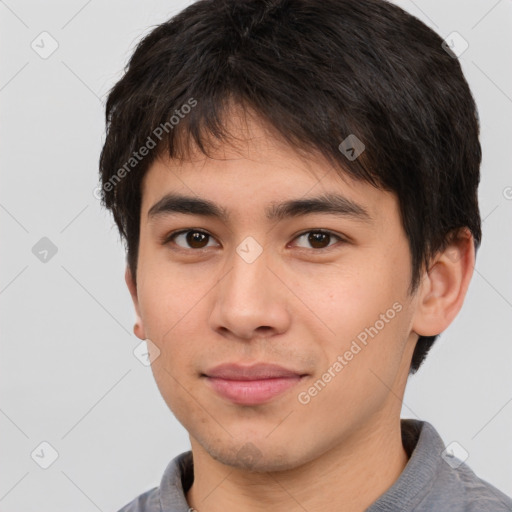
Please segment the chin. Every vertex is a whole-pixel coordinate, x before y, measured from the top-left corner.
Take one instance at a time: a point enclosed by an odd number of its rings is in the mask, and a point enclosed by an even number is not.
[[[265,440],[261,442],[255,441],[242,441],[229,446],[214,446],[202,444],[203,449],[215,460],[227,466],[250,472],[270,472],[283,471],[295,468],[305,462],[306,456],[292,453],[281,446],[277,447]]]

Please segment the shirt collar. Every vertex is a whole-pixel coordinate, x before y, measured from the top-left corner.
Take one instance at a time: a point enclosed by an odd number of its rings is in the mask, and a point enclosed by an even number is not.
[[[437,475],[441,458],[440,455],[444,448],[444,443],[433,426],[429,422],[410,419],[401,419],[401,425],[402,443],[409,457],[409,461],[401,474],[394,484],[375,502],[365,512],[396,512],[402,510],[408,510],[408,506],[414,502],[418,502],[429,490],[428,482],[433,482]],[[160,506],[162,511],[175,510],[181,512],[187,512],[189,508],[185,495],[194,480],[192,451],[187,451],[175,457],[168,465],[164,473],[160,486]]]

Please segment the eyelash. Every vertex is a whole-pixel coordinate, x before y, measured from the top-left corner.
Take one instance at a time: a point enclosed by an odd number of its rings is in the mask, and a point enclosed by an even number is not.
[[[175,231],[163,237],[161,244],[166,245],[174,241],[175,238],[180,235],[192,232],[196,233],[200,233],[209,237],[214,238],[213,236],[207,232],[200,229],[187,229]],[[309,233],[319,233],[333,237],[338,239],[338,242],[347,243],[347,240],[331,231],[319,228],[320,229],[310,229],[302,232],[296,235],[293,240],[295,240]],[[321,249],[299,247],[298,250],[308,251],[312,251],[316,253],[328,251],[337,244],[333,244]],[[207,247],[199,249],[189,248],[185,248],[178,246],[178,250],[198,252],[208,249]]]

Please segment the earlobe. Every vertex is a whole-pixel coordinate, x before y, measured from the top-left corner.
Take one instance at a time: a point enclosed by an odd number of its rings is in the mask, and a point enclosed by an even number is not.
[[[437,253],[428,271],[424,273],[422,282],[419,287],[417,308],[415,314],[412,330],[421,336],[434,336],[439,334],[447,328],[461,309],[473,273],[475,258],[474,239],[468,228],[463,228],[455,235],[445,249]]]
[[[146,339],[146,335],[143,322],[140,311],[140,308],[138,300],[137,289],[129,267],[127,265],[125,272],[125,281],[129,290],[131,296],[135,311],[136,315],[136,321],[134,327],[134,333],[139,339],[144,340]]]

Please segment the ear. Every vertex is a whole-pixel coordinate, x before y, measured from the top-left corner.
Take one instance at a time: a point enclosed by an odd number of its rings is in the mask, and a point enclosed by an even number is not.
[[[420,336],[431,336],[438,335],[448,327],[461,309],[474,270],[475,256],[474,239],[468,228],[462,228],[456,232],[452,240],[445,249],[437,253],[430,267],[425,273],[419,288],[417,307],[413,322],[412,330]]]
[[[136,322],[134,326],[134,333],[139,339],[144,340],[146,339],[146,336],[142,318],[140,313],[140,309],[138,300],[137,289],[135,284],[130,270],[127,265],[125,272],[125,281],[129,290],[134,306],[136,314]]]

